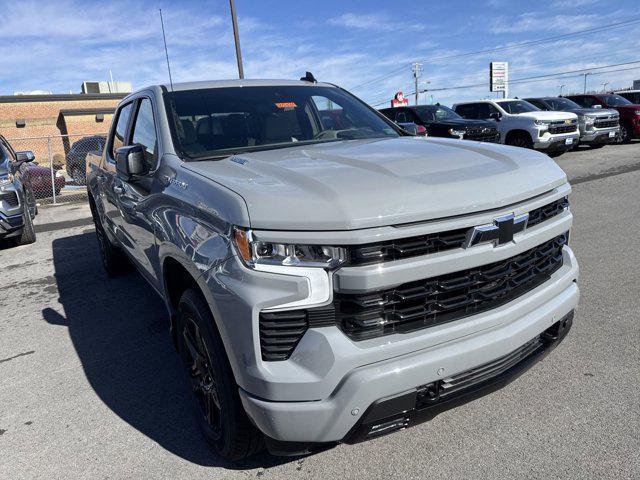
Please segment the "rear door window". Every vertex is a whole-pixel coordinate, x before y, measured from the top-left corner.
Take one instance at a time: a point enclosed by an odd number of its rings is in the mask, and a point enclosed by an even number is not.
[[[456,106],[455,111],[460,115],[465,118],[471,119],[475,119],[479,118],[478,115],[478,104],[465,104]]]

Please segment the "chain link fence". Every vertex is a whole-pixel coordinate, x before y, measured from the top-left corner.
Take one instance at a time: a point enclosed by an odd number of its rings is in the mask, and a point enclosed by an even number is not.
[[[83,202],[87,200],[86,184],[86,157],[89,152],[102,154],[106,139],[106,134],[95,134],[89,135],[76,134],[52,136],[13,138],[6,138],[16,152],[21,151],[32,151],[36,159],[27,166],[27,174],[33,191],[39,204],[53,204],[77,202]]]

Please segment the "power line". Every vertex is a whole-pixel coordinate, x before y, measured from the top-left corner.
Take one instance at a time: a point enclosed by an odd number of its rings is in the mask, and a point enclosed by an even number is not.
[[[593,33],[640,23],[640,15],[623,21],[565,34],[534,40],[517,43],[500,47],[495,47],[488,49],[462,53],[428,59],[419,60],[419,62],[426,63],[432,63],[438,61],[485,54],[537,45]],[[404,69],[412,63],[408,62],[384,74],[361,83],[355,86],[350,88],[351,91],[387,78]]]
[[[596,67],[589,69],[577,70],[545,75],[515,79],[509,82],[509,84],[521,84],[541,82],[553,80],[561,80],[569,78],[577,78],[582,77],[583,73],[577,73],[589,70],[602,69],[620,65],[626,65],[640,63],[639,61]],[[427,92],[432,92],[453,90],[466,89],[487,86],[486,82],[482,83],[430,89]],[[635,67],[623,68],[591,73],[591,75],[599,75],[640,69],[640,65]],[[389,102],[389,98],[370,104],[375,107]],[[405,95],[412,95],[416,92],[409,92]]]

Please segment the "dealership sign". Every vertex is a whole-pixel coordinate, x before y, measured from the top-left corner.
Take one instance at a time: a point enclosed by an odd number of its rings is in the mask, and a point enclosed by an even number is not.
[[[490,91],[495,92],[508,92],[508,62],[490,62]]]
[[[391,103],[391,106],[394,107],[408,106],[408,99],[404,97],[403,91],[399,91],[395,94],[394,98]]]

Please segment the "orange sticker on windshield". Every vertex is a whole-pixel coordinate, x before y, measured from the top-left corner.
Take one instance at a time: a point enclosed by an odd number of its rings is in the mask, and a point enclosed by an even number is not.
[[[275,103],[276,107],[284,109],[285,108],[295,108],[297,107],[296,103],[292,102],[282,102],[280,103]]]

